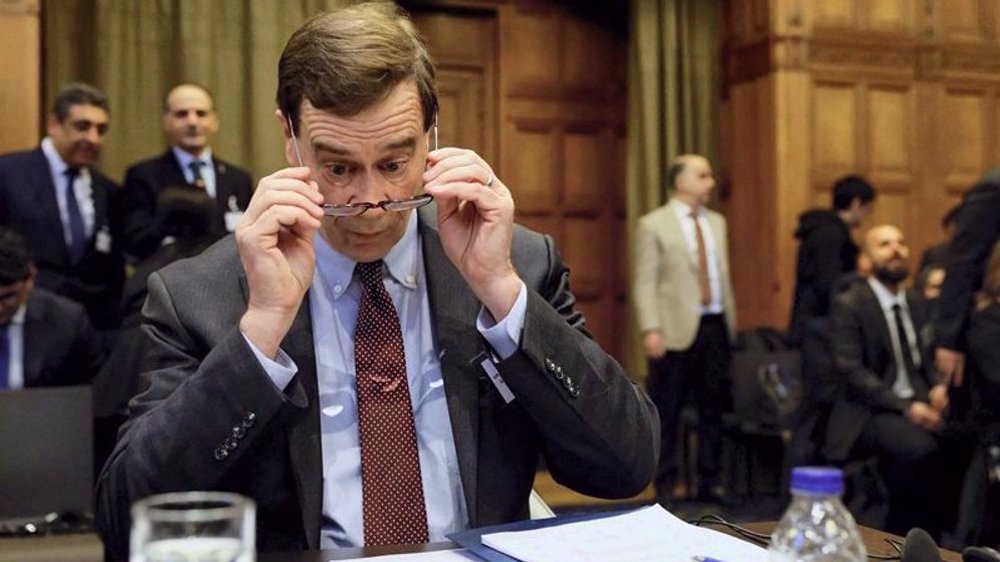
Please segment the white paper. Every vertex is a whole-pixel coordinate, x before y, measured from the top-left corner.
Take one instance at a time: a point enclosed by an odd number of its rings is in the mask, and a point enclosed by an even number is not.
[[[679,519],[657,504],[622,515],[526,531],[488,534],[482,537],[483,544],[524,562],[662,562],[667,561],[688,562],[695,556],[709,557],[726,562],[767,562],[767,551],[761,547],[711,529],[694,526]]]
[[[437,562],[462,562],[477,561],[481,560],[463,549],[461,550],[443,550],[427,552],[392,555],[386,555],[373,557],[355,558],[344,561],[329,561],[332,562],[347,562],[365,560],[374,560],[378,562],[402,562],[419,561],[428,562],[432,561]]]

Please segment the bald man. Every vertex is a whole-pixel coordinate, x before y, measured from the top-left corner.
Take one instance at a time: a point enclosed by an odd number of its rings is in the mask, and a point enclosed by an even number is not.
[[[659,410],[661,425],[661,453],[655,485],[658,501],[668,505],[675,500],[673,490],[678,472],[676,428],[680,411],[690,393],[694,394],[699,414],[697,500],[713,502],[719,500],[722,492],[718,485],[721,415],[729,403],[727,378],[730,344],[736,325],[735,307],[730,280],[726,222],[723,216],[706,208],[716,181],[710,163],[701,155],[689,154],[678,156],[667,170],[666,183],[669,201],[640,219],[636,242],[634,302],[649,366],[648,391]]]
[[[831,416],[824,453],[830,461],[841,462],[875,456],[879,458],[879,469],[889,490],[889,510],[886,526],[890,532],[904,533],[915,525],[931,531],[940,530],[927,489],[934,480],[939,431],[942,427],[942,411],[946,405],[944,386],[939,383],[921,336],[926,320],[924,301],[904,285],[909,273],[909,249],[901,231],[896,226],[882,225],[871,228],[865,235],[862,252],[870,267],[870,275],[854,283],[835,298],[831,307],[834,368],[845,386]]]
[[[234,230],[237,221],[248,204],[253,191],[250,175],[245,171],[216,157],[211,150],[211,142],[218,130],[219,123],[211,94],[203,87],[193,84],[181,84],[170,91],[165,98],[162,122],[164,132],[171,146],[165,153],[157,157],[134,164],[126,172],[123,200],[125,249],[132,258],[140,260],[149,256],[165,241],[166,233],[163,225],[156,221],[156,197],[167,187],[181,187],[204,191],[216,202],[212,230],[216,239]]]

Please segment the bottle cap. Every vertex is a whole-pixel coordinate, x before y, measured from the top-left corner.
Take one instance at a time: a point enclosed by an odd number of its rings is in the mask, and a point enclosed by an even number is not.
[[[827,467],[810,467],[795,467],[792,472],[791,483],[791,491],[801,493],[816,495],[840,495],[844,489],[843,473],[840,469]]]

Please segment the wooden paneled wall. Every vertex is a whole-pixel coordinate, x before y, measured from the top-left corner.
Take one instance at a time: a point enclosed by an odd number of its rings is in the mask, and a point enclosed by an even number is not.
[[[939,219],[980,175],[1000,161],[1000,0],[731,0],[727,3],[724,42],[726,77],[722,114],[723,176],[730,186],[724,206],[730,225],[734,281],[742,326],[767,325],[786,328],[793,291],[797,244],[793,236],[798,214],[807,208],[831,206],[830,185],[848,172],[864,174],[879,192],[875,212],[865,225],[887,222],[900,225],[910,242],[914,269],[923,249],[944,239]]]
[[[625,37],[620,28],[565,7],[566,1],[514,0],[506,2],[432,1],[407,4],[426,38],[442,74],[441,144],[457,143],[479,151],[513,192],[519,223],[553,236],[572,272],[572,288],[595,336],[605,349],[620,359],[624,341],[626,266],[624,213],[625,79]]]
[[[15,150],[22,150],[37,146],[41,120],[40,114],[41,66],[39,0],[0,0],[0,91],[0,154]]]

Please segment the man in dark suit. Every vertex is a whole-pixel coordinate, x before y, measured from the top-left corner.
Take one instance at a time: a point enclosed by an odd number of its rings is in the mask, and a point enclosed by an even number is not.
[[[34,286],[36,272],[24,239],[18,234],[6,228],[0,228],[0,389],[86,384],[96,375],[103,359],[103,350],[82,306],[74,302]]]
[[[914,525],[933,531],[939,529],[934,507],[925,490],[933,481],[938,438],[935,433],[942,426],[941,412],[946,404],[946,390],[938,382],[920,335],[926,320],[922,301],[916,293],[906,290],[904,282],[908,275],[909,250],[901,233],[895,226],[884,225],[871,228],[865,235],[864,252],[872,267],[871,277],[856,282],[838,296],[831,307],[833,359],[836,371],[843,379],[842,397],[835,404],[829,425],[824,453],[828,459],[840,462],[850,459],[876,455],[890,494],[887,528],[892,532],[904,533]]]
[[[248,204],[253,190],[250,176],[247,172],[213,155],[210,143],[218,128],[218,119],[210,93],[203,87],[193,84],[183,84],[171,89],[164,101],[163,127],[171,147],[162,155],[132,165],[126,172],[123,197],[125,249],[130,255],[140,260],[150,256],[160,245],[166,236],[166,225],[157,220],[156,208],[157,196],[168,187],[186,187],[205,191],[215,202],[215,215],[211,229],[216,239],[234,230],[236,223]]]
[[[934,323],[936,342],[935,358],[937,367],[945,381],[955,386],[962,386],[965,358],[965,336],[973,303],[973,296],[982,284],[984,266],[994,245],[1000,240],[1000,168],[995,168],[986,174],[964,195],[960,210],[955,218],[954,234],[949,243],[945,278],[935,312]]]
[[[257,545],[264,550],[292,550],[434,541],[466,528],[527,518],[529,496],[540,454],[557,481],[589,495],[624,498],[640,492],[654,475],[659,436],[655,410],[647,397],[589,336],[568,285],[568,275],[551,238],[513,225],[514,205],[510,192],[481,157],[469,150],[430,147],[437,104],[433,65],[409,18],[390,2],[359,4],[311,19],[290,37],[279,63],[278,112],[290,166],[263,179],[235,233],[197,257],[177,262],[150,276],[146,316],[148,390],[132,400],[130,420],[98,483],[98,527],[114,553],[125,553],[131,503],[153,493],[197,489],[237,491],[257,501]]]
[[[103,331],[112,331],[119,322],[118,308],[124,276],[123,262],[119,248],[117,213],[119,187],[94,169],[109,122],[107,99],[101,92],[85,84],[70,84],[59,92],[47,124],[48,136],[43,140],[39,149],[0,156],[0,225],[12,228],[30,240],[38,274],[36,280],[38,286],[83,304],[94,326]]]
[[[793,345],[800,346],[810,329],[810,322],[828,317],[829,308],[838,287],[842,287],[844,278],[855,273],[857,268],[858,248],[852,238],[850,231],[858,227],[870,211],[876,196],[874,188],[862,177],[852,175],[840,179],[833,185],[833,209],[812,209],[801,215],[795,235],[800,241],[797,260],[796,284],[789,331],[789,342]]]

